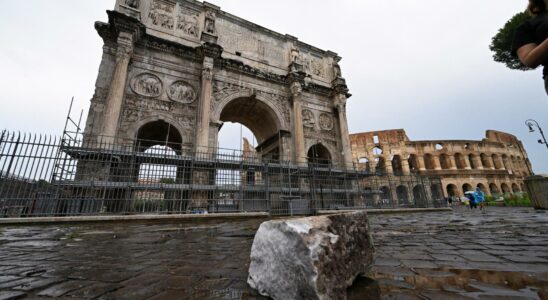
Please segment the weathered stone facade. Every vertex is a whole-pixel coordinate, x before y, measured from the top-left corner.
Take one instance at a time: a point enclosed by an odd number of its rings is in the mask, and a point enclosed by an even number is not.
[[[492,130],[486,131],[486,137],[482,141],[450,140],[410,141],[403,129],[359,133],[350,135],[352,150],[353,160],[361,168],[376,172],[385,176],[416,174],[427,176],[439,176],[442,182],[444,196],[463,196],[464,192],[479,187],[488,195],[506,193],[525,192],[524,178],[532,174],[532,169],[526,152],[521,141],[511,134]]]
[[[87,136],[103,136],[102,141],[116,142],[122,140],[146,140],[167,141],[174,145],[181,145],[177,152],[207,151],[217,145],[218,133],[224,121],[242,123],[253,132],[259,142],[258,151],[264,157],[277,158],[306,165],[306,159],[321,146],[321,153],[335,165],[342,167],[352,166],[345,107],[349,94],[338,63],[341,59],[336,53],[325,51],[304,43],[292,36],[277,33],[232,15],[209,3],[190,0],[117,0],[114,11],[108,11],[109,23],[96,22],[95,27],[104,41],[103,56],[85,130]]]

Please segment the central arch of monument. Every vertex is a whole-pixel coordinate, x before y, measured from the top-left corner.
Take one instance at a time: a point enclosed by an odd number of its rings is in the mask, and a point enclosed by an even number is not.
[[[97,22],[95,26],[104,43],[102,60],[88,116],[85,132],[87,136],[101,136],[101,140],[116,144],[123,140],[138,139],[141,127],[154,122],[157,126],[150,127],[146,137],[165,137],[167,129],[174,128],[181,138],[169,137],[182,143],[176,150],[183,154],[210,151],[217,145],[218,133],[224,122],[237,122],[249,127],[258,139],[257,152],[264,157],[274,157],[305,166],[310,161],[309,150],[319,144],[329,155],[330,163],[340,168],[351,168],[352,164],[346,116],[346,100],[350,96],[339,66],[340,57],[334,52],[322,50],[302,42],[292,36],[277,33],[227,13],[215,5],[195,1],[147,0],[135,1],[117,0],[113,11],[108,11],[109,23]]]

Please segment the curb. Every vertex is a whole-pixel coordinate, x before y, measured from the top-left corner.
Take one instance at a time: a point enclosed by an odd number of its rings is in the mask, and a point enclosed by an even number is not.
[[[138,215],[116,216],[83,216],[61,217],[10,218],[0,218],[0,225],[20,225],[70,223],[85,223],[108,222],[137,221],[166,221],[189,220],[227,219],[256,218],[267,218],[271,216],[268,213],[261,212],[257,213],[227,213],[205,214],[191,214],[169,215]]]
[[[325,215],[334,214],[347,213],[361,211],[366,211],[369,215],[378,214],[392,214],[413,213],[436,212],[454,211],[448,207],[446,208],[418,208],[396,209],[377,209],[355,210],[321,210],[316,213],[319,215]]]

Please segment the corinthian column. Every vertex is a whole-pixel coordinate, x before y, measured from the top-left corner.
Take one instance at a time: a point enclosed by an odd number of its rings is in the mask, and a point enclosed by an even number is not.
[[[334,102],[338,113],[339,129],[341,137],[342,147],[343,163],[343,167],[347,169],[351,169],[353,165],[352,162],[351,145],[349,137],[349,133],[347,120],[346,113],[346,104],[347,98],[345,94],[341,93],[337,93],[335,96]]]
[[[302,116],[302,87],[300,82],[296,81],[292,83],[290,87],[292,95],[293,121],[293,129],[294,149],[295,147],[294,156],[294,160],[296,164],[305,166],[306,162],[305,143]]]
[[[133,49],[133,34],[126,32],[120,32],[117,41],[116,63],[109,90],[105,103],[103,124],[101,133],[104,137],[102,142],[112,143],[117,133],[118,125],[123,101],[127,75],[128,67]]]
[[[209,138],[210,116],[212,92],[213,71],[214,59],[210,57],[205,57],[203,64],[201,88],[200,102],[199,106],[198,119],[197,137],[196,142],[196,148],[198,152],[204,152],[208,150],[209,144]]]

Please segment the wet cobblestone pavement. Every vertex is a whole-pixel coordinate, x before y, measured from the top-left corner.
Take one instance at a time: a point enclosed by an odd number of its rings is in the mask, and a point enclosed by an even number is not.
[[[58,298],[83,299],[261,299],[246,283],[249,254],[255,231],[264,219],[253,220],[205,221],[155,224],[139,223],[92,225],[11,226],[0,227],[0,300],[21,298],[38,299]],[[349,291],[349,299],[458,299],[548,299],[548,213],[536,212],[530,209],[490,208],[486,213],[458,209],[454,212],[420,213],[401,215],[382,215],[370,216],[377,250],[376,261],[369,278],[360,278]]]

